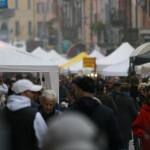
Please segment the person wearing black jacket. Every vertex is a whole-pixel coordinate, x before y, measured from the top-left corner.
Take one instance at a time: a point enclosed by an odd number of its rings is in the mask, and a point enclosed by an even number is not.
[[[106,150],[119,150],[122,145],[122,136],[120,128],[116,118],[114,114],[111,109],[110,109],[106,106],[102,105],[101,101],[95,97],[94,98],[95,86],[95,82],[92,78],[85,76],[81,77],[77,77],[77,78],[73,80],[75,91],[76,99],[70,110],[75,111],[81,112],[82,113],[89,117],[100,129],[102,131],[106,134],[108,141],[108,149]]]

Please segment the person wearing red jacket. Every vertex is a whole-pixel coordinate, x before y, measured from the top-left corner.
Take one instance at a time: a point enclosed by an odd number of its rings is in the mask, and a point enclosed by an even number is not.
[[[140,110],[140,112],[135,121],[133,122],[132,127],[134,136],[135,136],[142,139],[142,150],[150,150],[150,92],[149,92],[145,94],[145,104],[143,104]]]

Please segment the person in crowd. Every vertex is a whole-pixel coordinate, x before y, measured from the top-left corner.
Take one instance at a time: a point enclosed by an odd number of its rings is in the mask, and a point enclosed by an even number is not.
[[[140,82],[140,80],[138,76],[136,75],[134,75],[130,77],[130,82],[131,86],[130,91],[130,95],[133,99],[134,100],[134,104],[138,112],[140,110],[140,106],[138,102],[139,102],[140,92],[138,89]],[[135,136],[133,141],[135,149],[136,150],[138,150],[138,146],[137,148],[138,142],[138,140]]]
[[[12,87],[12,92],[13,90],[14,94],[9,96],[8,99],[6,108],[4,110],[8,120],[11,131],[11,142],[10,146],[12,150],[37,150],[42,147],[42,139],[48,128],[43,118],[40,113],[35,110],[31,105],[31,100],[35,97],[36,93],[42,89],[42,86],[33,84],[32,82],[26,79],[20,79],[14,83]]]
[[[1,140],[0,145],[0,150],[11,150],[10,143],[11,131],[10,133],[9,125],[7,119],[7,117],[4,111],[3,110],[2,108],[0,111],[0,119],[1,117],[0,126],[0,142]]]
[[[16,75],[16,81],[21,80],[19,79],[24,79],[23,75],[20,73]]]
[[[102,104],[100,100],[94,96],[95,88],[95,82],[93,78],[86,76],[82,76],[84,77],[78,77],[73,80],[76,99],[74,103],[70,109],[70,111],[77,111],[82,113],[90,118],[99,128],[105,132],[108,138],[108,140],[109,150],[118,150],[120,147],[122,143],[122,136],[121,131],[119,127],[119,125],[115,116],[111,109],[110,109]]]
[[[0,76],[0,107],[3,108],[5,107],[6,103],[6,97],[8,93],[8,86],[4,83],[3,78],[4,77]]]
[[[111,89],[110,93],[107,94],[112,97],[114,101],[115,102],[117,98],[120,94],[120,90],[121,82],[119,81],[115,81],[117,82],[114,82],[112,86],[112,91]]]
[[[17,79],[14,78],[10,79],[10,80],[8,84],[8,92],[7,96],[9,96],[15,93],[12,91],[12,88],[13,84],[17,81],[15,80]]]
[[[67,110],[68,108],[68,103],[63,101],[64,102],[61,102],[60,106],[61,108],[60,109],[62,112]]]
[[[32,97],[31,102],[31,106],[37,111],[39,111],[41,106],[40,101],[40,97],[42,93],[42,91],[46,90],[43,88],[39,91],[37,93],[36,91],[34,97]]]
[[[106,81],[102,78],[102,74],[98,73],[97,74],[96,81],[97,81],[102,84],[106,84]]]
[[[50,119],[55,116],[61,115],[62,113],[62,112],[56,109],[57,99],[56,93],[52,90],[50,89],[46,90],[44,90],[41,95],[40,98],[40,102],[41,106],[39,111],[40,111],[41,114],[46,122]]]
[[[93,122],[88,118],[84,115],[80,113],[74,112],[70,113],[72,112],[66,113],[66,112],[62,115],[58,117],[54,117],[48,124],[48,131],[45,136],[43,140],[43,149],[41,150],[106,150],[107,146],[107,141],[105,137]]]
[[[140,96],[136,98],[137,103],[140,108],[141,108],[142,104],[144,103],[145,97],[145,93],[147,89],[150,90],[146,87],[148,87],[148,84],[146,83],[140,83],[138,87],[139,95]]]
[[[149,91],[146,92],[145,97],[145,102],[141,107],[140,112],[135,121],[133,122],[132,127],[134,136],[140,138],[142,141],[142,150],[149,150],[150,148],[150,89],[149,87]]]
[[[120,82],[120,77],[119,76],[115,76],[114,78],[113,76],[113,83],[118,82]]]
[[[72,84],[71,84],[69,89],[68,92],[67,102],[68,104],[68,108],[72,107],[73,104],[76,98],[74,89],[74,85]]]
[[[121,128],[122,129],[123,137],[123,145],[122,149],[128,150],[129,148],[129,142],[132,138],[132,124],[136,117],[137,117],[138,113],[138,112],[135,107],[133,99],[131,98],[129,94],[130,88],[130,84],[128,83],[122,83],[120,87],[120,88],[121,93],[120,94],[117,98],[115,102],[115,103],[117,107],[118,112],[120,116],[118,120]]]
[[[66,84],[64,84],[64,83],[61,79],[59,82],[59,92],[60,96],[59,94],[60,98],[60,102],[65,101],[66,101],[68,94],[68,90]]]
[[[112,91],[113,81],[114,83],[113,79],[109,79],[107,80],[106,81],[106,89],[107,93],[110,93]]]
[[[112,97],[108,94],[106,94],[106,92],[105,85],[98,81],[95,82],[96,90],[96,95],[95,95],[99,100],[100,98],[100,102],[101,101],[103,105],[105,105],[111,109],[112,109],[115,115],[118,116],[117,107]]]
[[[130,96],[133,98],[135,106],[137,110],[140,110],[140,107],[137,102],[137,99],[140,95],[140,93],[138,89],[140,82],[139,77],[137,75],[133,75],[130,80],[131,87],[130,90]]]

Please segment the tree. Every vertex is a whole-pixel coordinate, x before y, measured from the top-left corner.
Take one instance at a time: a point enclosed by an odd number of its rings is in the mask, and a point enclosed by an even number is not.
[[[91,25],[91,30],[96,33],[98,40],[98,42],[101,38],[101,32],[104,31],[105,31],[105,24],[101,22],[96,22]]]
[[[95,32],[95,33],[99,33],[100,32],[103,30],[105,30],[105,24],[101,22],[95,22],[97,23],[93,23],[91,26],[91,30]]]

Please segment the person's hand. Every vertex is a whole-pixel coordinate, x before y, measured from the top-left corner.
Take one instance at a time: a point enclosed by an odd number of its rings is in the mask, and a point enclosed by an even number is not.
[[[144,140],[150,140],[150,135],[146,133],[144,135]]]

